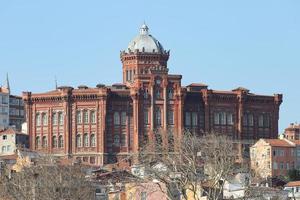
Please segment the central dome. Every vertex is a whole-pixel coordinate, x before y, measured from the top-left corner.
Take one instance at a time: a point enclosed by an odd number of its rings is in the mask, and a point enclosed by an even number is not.
[[[149,29],[147,25],[145,24],[143,24],[140,29],[140,34],[133,39],[129,44],[127,50],[128,54],[130,52],[135,52],[137,49],[139,52],[154,53],[163,53],[164,51],[163,47],[160,42],[151,35],[150,35],[148,31]]]

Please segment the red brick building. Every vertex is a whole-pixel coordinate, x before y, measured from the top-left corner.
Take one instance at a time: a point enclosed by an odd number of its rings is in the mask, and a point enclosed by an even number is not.
[[[290,140],[300,140],[300,124],[294,123],[296,124],[292,123],[285,129],[284,136],[284,137]]]
[[[33,94],[29,92],[23,92],[23,98],[26,105],[26,110],[31,149],[47,152],[62,156],[77,157],[88,163],[98,165],[113,162],[131,153],[138,152],[140,146],[145,139],[161,137],[163,141],[166,133],[171,131],[174,136],[180,136],[185,128],[199,134],[214,131],[223,133],[237,139],[277,138],[278,130],[279,108],[282,101],[282,95],[276,93],[274,96],[256,95],[241,87],[230,91],[219,91],[208,89],[208,85],[200,84],[191,84],[185,87],[181,85],[182,75],[169,74],[167,64],[170,53],[164,49],[160,42],[150,35],[147,26],[143,25],[138,36],[131,41],[127,49],[120,54],[123,67],[123,83],[110,86],[99,84],[95,87],[80,86],[76,89],[71,87],[60,87],[53,91],[40,94]]]

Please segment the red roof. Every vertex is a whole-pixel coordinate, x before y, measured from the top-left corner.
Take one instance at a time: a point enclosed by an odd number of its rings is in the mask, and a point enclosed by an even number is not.
[[[0,135],[4,135],[5,133],[5,135],[16,134],[22,134],[27,135],[27,134],[20,132],[19,132],[12,128],[8,128],[0,131]]]
[[[203,83],[193,83],[187,86],[198,87],[205,87],[209,86]]]
[[[291,181],[293,182],[289,182],[284,186],[288,187],[291,187],[300,186],[300,181]]]
[[[284,147],[294,147],[295,145],[293,143],[283,139],[264,139],[264,141],[268,143],[269,144],[271,145],[269,146]]]

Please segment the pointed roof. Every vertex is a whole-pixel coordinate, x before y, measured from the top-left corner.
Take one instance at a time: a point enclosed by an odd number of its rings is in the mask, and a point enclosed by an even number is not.
[[[6,77],[6,85],[5,86],[8,90],[9,91],[10,91],[10,87],[8,74],[7,72]]]

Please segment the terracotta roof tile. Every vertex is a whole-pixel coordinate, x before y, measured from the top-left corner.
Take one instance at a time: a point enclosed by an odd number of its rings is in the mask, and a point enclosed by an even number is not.
[[[291,181],[293,182],[289,182],[284,186],[289,187],[300,186],[300,181]]]
[[[281,147],[294,147],[295,145],[293,143],[283,139],[265,139],[263,140],[272,146]]]

